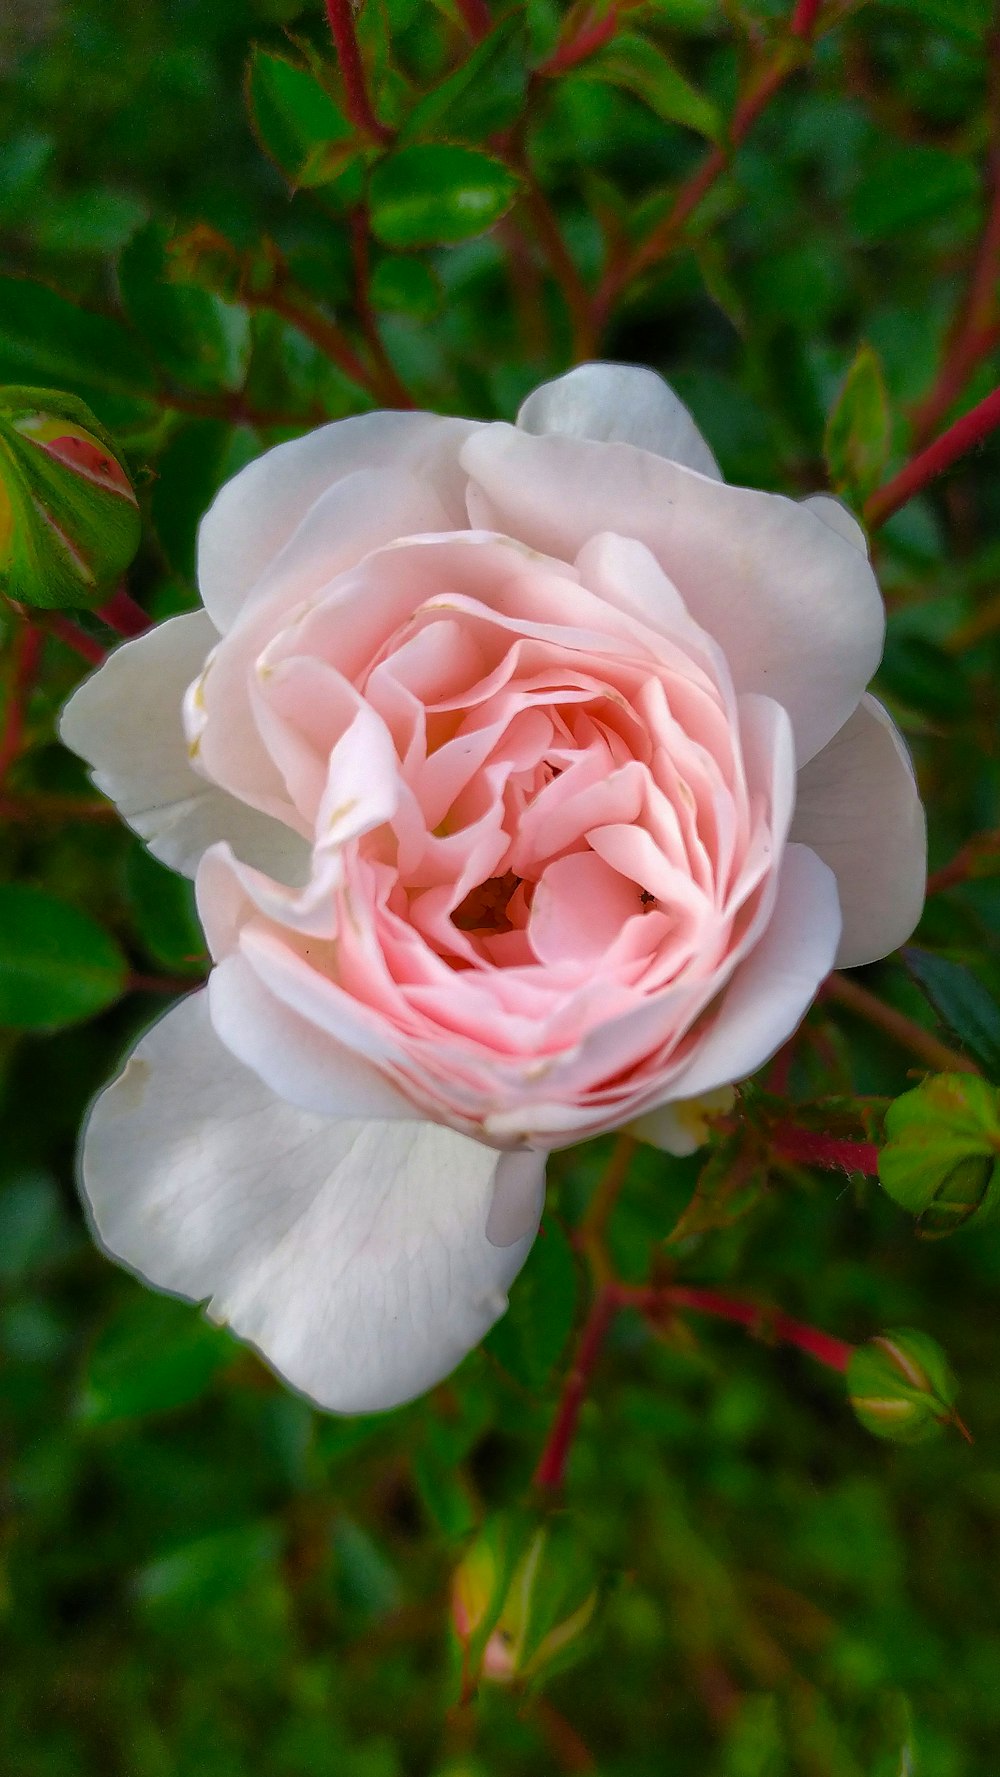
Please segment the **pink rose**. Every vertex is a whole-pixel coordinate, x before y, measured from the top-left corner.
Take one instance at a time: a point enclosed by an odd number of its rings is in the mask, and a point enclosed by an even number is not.
[[[409,413],[376,413],[334,424],[269,452],[224,487],[201,525],[199,570],[204,607],[121,647],[70,701],[61,732],[157,857],[193,876],[214,965],[207,987],[178,1003],[145,1037],[91,1114],[83,1155],[84,1184],[105,1246],[159,1286],[202,1300],[310,1397],[340,1411],[386,1407],[417,1394],[450,1370],[497,1318],[538,1227],[547,1150],[626,1124],[673,1152],[695,1143],[687,1104],[756,1070],[794,1030],[831,967],[877,959],[908,936],[923,904],[924,822],[907,752],[887,714],[864,690],[880,659],[884,612],[859,526],[832,498],[790,499],[726,486],[684,407],[649,371],[591,364],[535,391],[512,428]]]

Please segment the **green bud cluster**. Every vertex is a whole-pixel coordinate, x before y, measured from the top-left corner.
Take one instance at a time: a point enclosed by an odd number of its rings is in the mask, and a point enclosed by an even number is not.
[[[876,1436],[902,1443],[918,1443],[933,1436],[945,1425],[957,1423],[953,1409],[958,1385],[942,1350],[932,1338],[917,1329],[905,1328],[886,1331],[856,1349],[845,1374],[851,1404],[861,1424]]]
[[[935,1075],[896,1100],[887,1111],[885,1127],[888,1139],[879,1156],[879,1177],[889,1196],[918,1217],[918,1231],[924,1238],[938,1238],[951,1233],[974,1219],[981,1224],[995,1217],[1000,1209],[1000,1090],[973,1074]]]
[[[569,1663],[578,1641],[593,1620],[598,1594],[591,1563],[567,1525],[557,1520],[538,1525],[521,1515],[501,1514],[487,1524],[471,1546],[453,1577],[452,1622],[465,1653],[467,1678],[497,1684],[528,1683]]]
[[[137,500],[115,443],[84,403],[73,396],[43,389],[8,387],[0,389],[0,587],[8,597],[37,607],[58,608],[96,605],[111,591],[131,561],[140,541],[141,523]]]

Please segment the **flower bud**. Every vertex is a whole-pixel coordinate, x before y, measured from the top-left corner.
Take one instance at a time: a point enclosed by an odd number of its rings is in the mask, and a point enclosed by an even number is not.
[[[942,1350],[932,1338],[917,1329],[901,1328],[877,1336],[856,1350],[847,1369],[847,1386],[854,1411],[862,1425],[874,1435],[903,1443],[917,1443],[934,1435],[944,1425],[957,1422],[953,1407],[958,1385]]]
[[[115,443],[83,402],[67,394],[31,388],[0,388],[0,585],[7,596],[31,605],[53,608],[95,605],[111,590],[133,558],[142,532],[137,501]]]
[[[950,1234],[974,1218],[982,1223],[995,1217],[1000,1209],[1000,1091],[975,1075],[938,1075],[897,1099],[886,1114],[887,1143],[879,1155],[879,1175],[884,1188],[897,1202],[918,1216],[917,1231],[927,1239]]]
[[[500,1517],[486,1527],[466,1555],[454,1577],[452,1622],[466,1655],[466,1675],[496,1684],[524,1683],[569,1662],[596,1609],[597,1593],[592,1567],[565,1525],[555,1522],[531,1529],[524,1521]]]

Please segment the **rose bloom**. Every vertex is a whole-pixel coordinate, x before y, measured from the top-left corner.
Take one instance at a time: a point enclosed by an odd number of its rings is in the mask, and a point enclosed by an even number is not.
[[[880,659],[885,614],[859,526],[831,497],[793,500],[726,485],[687,411],[659,378],[642,369],[592,363],[535,391],[511,427],[401,411],[348,418],[267,452],[222,489],[200,527],[199,576],[204,606],[121,646],[70,700],[61,731],[157,858],[193,877],[213,965],[207,986],[181,1000],[144,1037],[89,1117],[81,1172],[103,1246],[159,1287],[201,1301],[317,1403],[343,1412],[390,1407],[419,1393],[448,1372],[498,1318],[539,1225],[547,1151],[623,1126],[677,1154],[704,1137],[699,1104],[762,1065],[795,1029],[830,968],[878,959],[907,937],[921,912],[925,876],[925,826],[908,754],[890,719],[865,688]]]

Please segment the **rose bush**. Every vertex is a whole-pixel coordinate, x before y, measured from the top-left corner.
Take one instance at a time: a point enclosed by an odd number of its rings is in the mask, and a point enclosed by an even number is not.
[[[343,1411],[389,1407],[444,1376],[496,1319],[538,1227],[547,1150],[625,1124],[674,1152],[695,1141],[685,1105],[751,1073],[792,1033],[831,966],[873,961],[908,936],[923,904],[925,826],[906,747],[866,686],[880,659],[884,612],[860,527],[828,496],[798,501],[726,485],[687,412],[658,377],[638,369],[590,364],[534,392],[513,427],[410,413],[376,413],[336,423],[265,454],[224,487],[201,525],[199,575],[204,607],[121,647],[73,696],[61,732],[157,857],[192,876],[214,964],[207,987],[177,1004],[146,1036],[91,1114],[83,1151],[83,1182],[104,1246],[159,1286],[201,1300],[317,1402]]]

